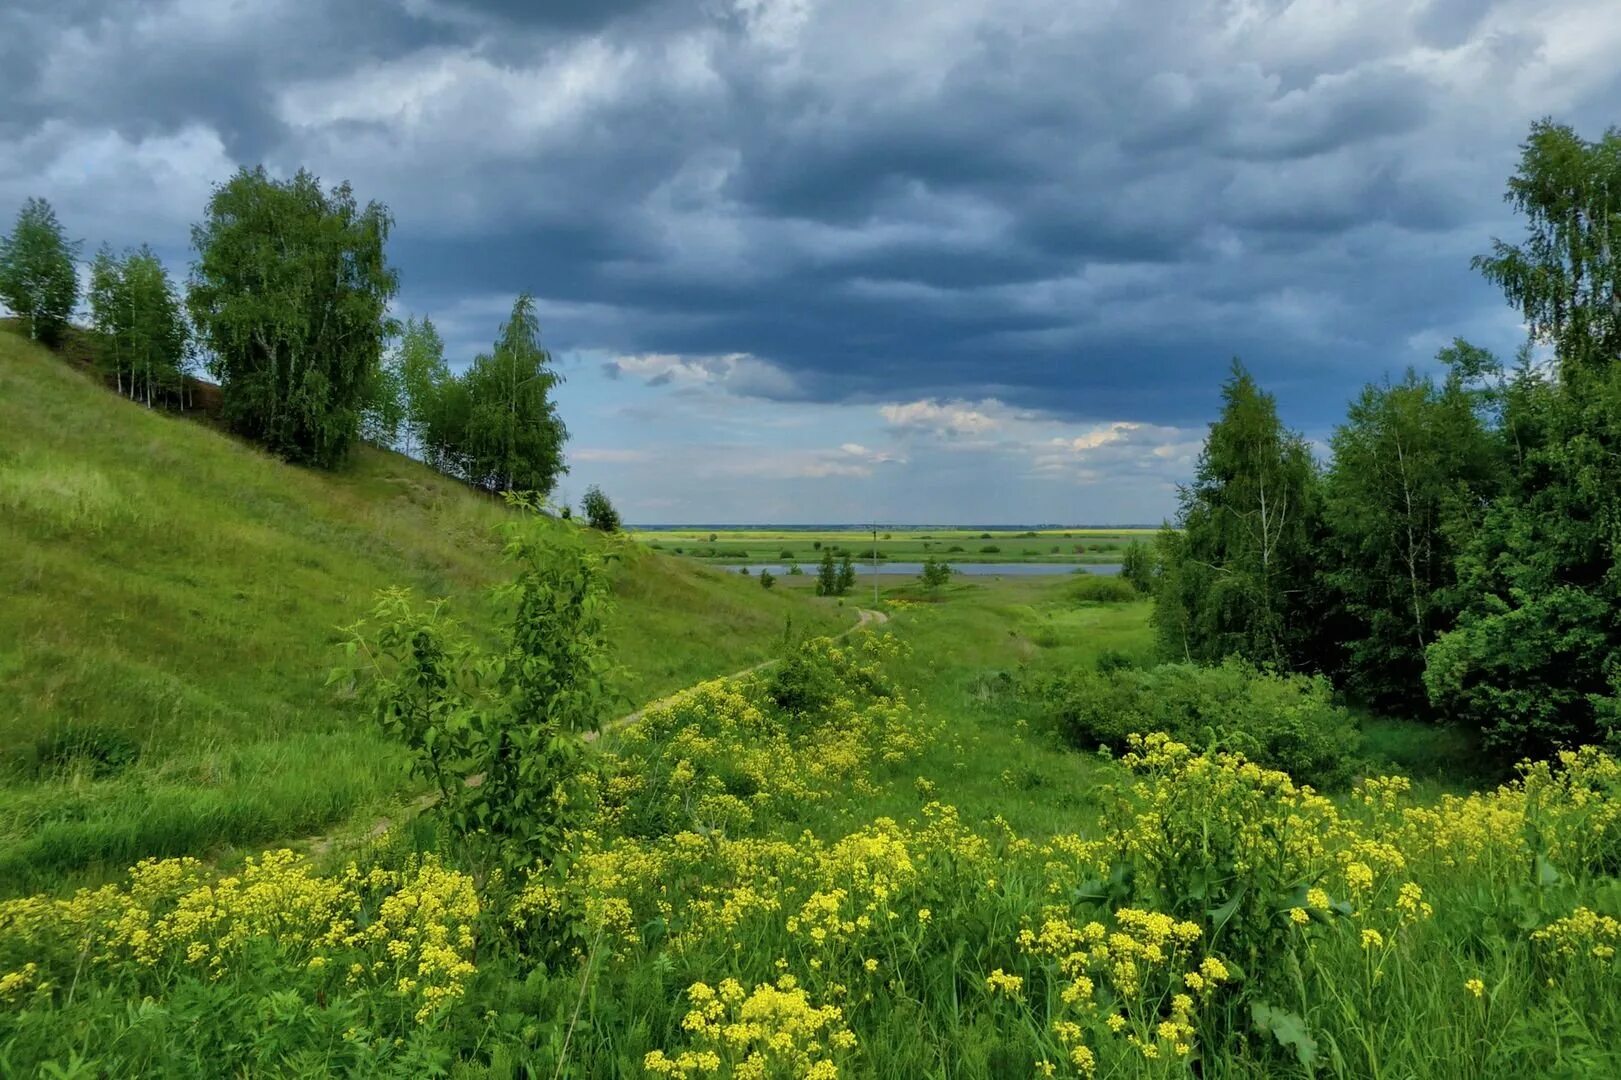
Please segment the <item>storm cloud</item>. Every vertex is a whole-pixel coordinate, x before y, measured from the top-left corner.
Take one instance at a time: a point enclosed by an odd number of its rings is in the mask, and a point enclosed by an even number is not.
[[[956,442],[886,418],[984,414],[1024,433],[965,467],[988,477],[1020,446],[1032,485],[1080,481],[1141,491],[1137,461],[1154,474],[1153,497],[1113,506],[1158,516],[1234,354],[1277,393],[1290,422],[1316,436],[1326,431],[1360,383],[1424,364],[1455,334],[1510,351],[1523,333],[1515,316],[1468,268],[1468,257],[1518,230],[1500,196],[1530,122],[1548,114],[1598,135],[1621,88],[1621,24],[1608,0],[1137,0],[947,0],[640,0],[530,4],[484,0],[224,3],[208,0],[21,0],[0,14],[0,207],[43,194],[91,244],[150,242],[178,265],[210,185],[245,163],[345,180],[395,213],[402,310],[434,315],[456,347],[478,348],[519,289],[536,293],[551,346],[580,362],[594,444],[576,472],[611,466],[621,486],[662,487],[653,471],[682,445],[730,454],[694,436],[657,454],[612,442],[614,389],[632,387],[747,409],[828,407],[861,429],[764,471],[878,478],[905,469],[916,483]],[[877,438],[894,445],[873,455],[841,452]]]

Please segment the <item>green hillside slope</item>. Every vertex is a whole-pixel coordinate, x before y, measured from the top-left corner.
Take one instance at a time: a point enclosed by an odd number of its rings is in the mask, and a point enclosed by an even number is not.
[[[503,577],[492,528],[510,511],[404,457],[364,447],[336,474],[291,468],[205,425],[127,403],[60,359],[0,330],[0,890],[15,891],[140,858],[299,835],[399,796],[405,783],[399,760],[324,683],[340,627],[359,617],[380,587],[403,583],[424,595],[452,597],[453,609],[474,626],[489,625],[484,589]],[[850,613],[790,590],[763,591],[756,582],[641,551],[616,571],[614,636],[626,708],[708,676],[736,669],[770,655],[790,616],[797,630],[834,630],[854,620]]]

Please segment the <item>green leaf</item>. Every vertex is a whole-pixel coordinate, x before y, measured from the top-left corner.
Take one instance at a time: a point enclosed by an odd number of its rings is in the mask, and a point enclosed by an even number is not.
[[[1254,1028],[1258,1033],[1271,1035],[1278,1044],[1293,1051],[1297,1061],[1309,1072],[1314,1072],[1317,1058],[1317,1044],[1310,1034],[1306,1022],[1298,1015],[1261,1002],[1252,1002],[1251,1007],[1251,1017]]]

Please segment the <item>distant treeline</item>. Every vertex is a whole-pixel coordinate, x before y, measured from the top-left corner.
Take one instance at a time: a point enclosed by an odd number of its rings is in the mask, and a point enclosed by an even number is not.
[[[449,370],[440,336],[428,318],[399,324],[387,314],[399,282],[384,253],[393,218],[379,202],[361,206],[346,183],[325,190],[308,171],[280,181],[260,169],[243,170],[216,188],[191,236],[194,257],[183,297],[149,247],[118,253],[104,246],[91,261],[87,301],[97,361],[119,391],[146,404],[187,404],[188,376],[199,361],[220,386],[220,410],[232,429],[291,461],[324,467],[339,463],[357,438],[414,452],[442,471],[488,490],[550,492],[565,469],[562,450],[567,434],[550,395],[562,378],[540,341],[533,297],[520,295],[492,347],[459,375]],[[53,344],[64,338],[80,298],[76,265],[81,243],[69,240],[48,201],[30,198],[0,245],[0,296],[36,339]]]
[[[1461,339],[1441,351],[1442,379],[1415,374],[1364,388],[1331,438],[1331,460],[1320,466],[1300,435],[1281,425],[1272,399],[1236,361],[1192,483],[1183,489],[1176,521],[1160,532],[1151,561],[1140,548],[1132,557],[1156,598],[1154,618],[1163,651],[1176,658],[1215,663],[1232,654],[1277,668],[1324,672],[1373,707],[1454,720],[1482,730],[1488,745],[1509,756],[1542,755],[1555,748],[1621,737],[1621,132],[1587,143],[1567,127],[1544,122],[1533,128],[1506,196],[1527,222],[1528,237],[1518,246],[1497,240],[1473,265],[1502,290],[1530,327],[1531,341],[1511,366]]]

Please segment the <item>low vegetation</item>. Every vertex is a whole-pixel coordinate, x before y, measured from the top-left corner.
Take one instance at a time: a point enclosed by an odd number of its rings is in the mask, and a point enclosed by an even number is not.
[[[1101,670],[1072,672],[1038,683],[1032,692],[1049,705],[1063,733],[1079,748],[1124,751],[1135,734],[1162,732],[1183,743],[1240,753],[1255,762],[1321,788],[1338,788],[1348,781],[1357,762],[1359,739],[1355,721],[1334,699],[1332,687],[1325,678],[1259,671],[1235,658],[1216,666],[1171,663],[1145,668],[1111,663]]]

